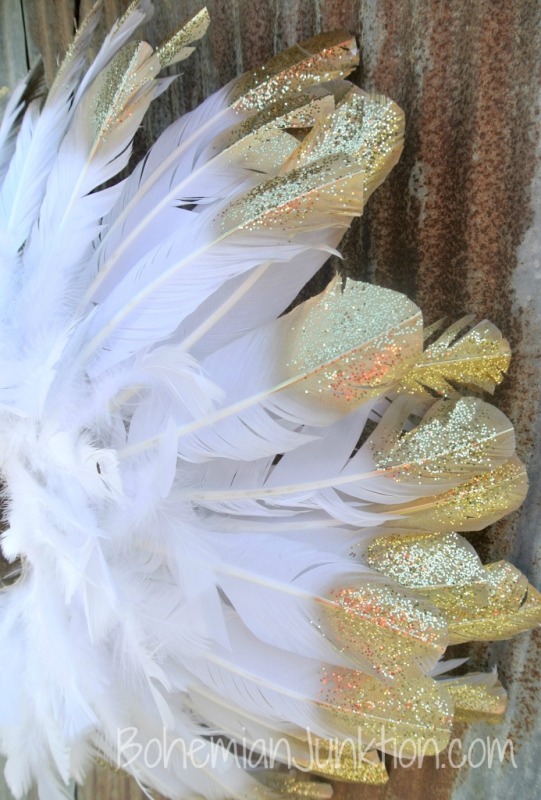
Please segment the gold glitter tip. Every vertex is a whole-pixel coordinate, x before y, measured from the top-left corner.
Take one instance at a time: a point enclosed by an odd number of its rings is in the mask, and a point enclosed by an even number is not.
[[[438,609],[447,621],[450,629],[449,634],[450,642],[456,642],[451,628],[455,620],[460,620],[473,609],[477,609],[486,605],[488,597],[488,583],[476,581],[469,584],[459,586],[451,584],[442,587],[418,590],[422,595],[430,601],[432,605]]]
[[[97,0],[84,18],[74,36],[70,42],[61,63],[57,70],[48,96],[52,99],[56,93],[62,89],[73,65],[84,52],[90,42],[92,35],[99,23],[102,7],[102,0]]]
[[[364,563],[391,577],[399,583],[415,590],[416,594],[441,612],[442,619],[449,623],[462,618],[488,602],[488,583],[485,569],[472,546],[456,533],[438,534],[398,534],[376,539],[361,557]]]
[[[295,798],[303,798],[307,800],[329,800],[332,796],[332,788],[329,784],[312,780],[308,775],[290,770],[286,772],[280,772],[273,770],[266,770],[258,773],[257,778],[263,786],[277,793],[275,796],[276,800],[287,800]],[[266,792],[261,796],[268,798],[270,794]],[[258,796],[256,788],[254,799]]]
[[[408,529],[445,532],[454,531],[479,531],[520,507],[526,496],[528,488],[528,477],[524,466],[517,457],[507,461],[495,470],[478,475],[444,493],[420,499],[409,504],[393,507],[393,513],[401,516],[400,527]],[[390,506],[380,506],[377,510],[388,512]]]
[[[112,27],[112,32],[117,32],[133,13],[137,12],[147,19],[151,17],[154,11],[152,0],[133,0],[128,6],[125,11]]]
[[[314,401],[340,408],[346,411],[369,399],[380,395],[403,375],[422,347],[422,319],[419,309],[405,296],[396,292],[366,283],[347,280],[343,291],[338,277],[319,295],[305,302],[289,315],[290,324],[285,344],[287,373],[289,377],[305,375],[294,391]]]
[[[107,69],[101,72],[93,84],[89,100],[92,106],[90,116],[93,124],[95,142],[99,144],[113,136],[116,129],[121,129],[125,123],[135,127],[146,111],[152,99],[153,81],[160,68],[159,62],[149,45],[144,42],[132,42],[122,48],[111,62]]]
[[[268,175],[277,175],[284,161],[295,149],[298,143],[295,137],[289,133],[277,127],[270,127],[261,128],[244,137],[222,154],[226,156],[230,163]]]
[[[465,397],[456,401],[446,400],[437,401],[427,412],[418,426],[407,432],[400,432],[408,414],[409,402],[395,401],[376,430],[371,441],[375,462],[378,469],[387,471],[395,480],[421,483],[458,483],[461,478],[495,469],[514,454],[515,440],[512,424],[504,414],[495,407],[474,397]]]
[[[436,609],[430,607],[420,598],[387,584],[368,582],[360,586],[347,586],[332,590],[329,596],[335,604],[322,607],[320,617],[323,631],[341,650],[369,664],[376,673],[385,678],[395,678],[399,675],[412,674],[430,670],[444,654],[448,642],[447,625],[445,620]]]
[[[365,176],[365,201],[384,181],[392,169],[399,161],[403,146],[405,123],[405,115],[401,108],[389,98],[379,95],[366,95],[359,89],[355,88],[355,93],[365,95],[364,106],[363,133],[355,156],[363,165]]]
[[[469,327],[472,321],[472,317],[466,317],[453,325],[441,336],[425,350],[421,359],[406,375],[398,388],[398,392],[406,392],[412,394],[423,394],[428,389],[442,396],[455,396],[458,392],[456,386],[477,388],[492,393],[503,377],[508,368],[511,356],[509,344],[502,336],[499,330],[491,322],[483,321],[464,333],[464,329]]]
[[[445,686],[426,676],[400,678],[390,682],[384,682],[360,672],[338,668],[331,670],[323,667],[321,714],[331,721],[347,735],[359,737],[363,741],[370,741],[379,750],[411,756],[422,754],[432,755],[444,749],[449,742],[453,707],[451,696]]]
[[[308,767],[312,773],[344,782],[363,783],[374,785],[384,785],[388,780],[388,774],[384,764],[376,751],[365,752],[356,747],[352,739],[339,740],[341,739],[329,740],[312,737],[311,745],[312,759]]]
[[[442,681],[448,690],[454,702],[454,720],[458,723],[470,723],[481,721],[498,723],[505,712],[507,705],[507,693],[497,678],[495,673],[472,673],[467,675]]]
[[[325,33],[290,48],[271,59],[267,64],[242,76],[236,83],[231,96],[231,104],[239,111],[260,110],[266,106],[295,93],[304,91],[307,87],[345,77],[357,66],[359,59],[355,39],[343,31],[337,31],[330,33]]]
[[[455,532],[445,534],[433,533],[407,534],[397,534],[376,538],[368,547],[362,557],[362,561],[368,566],[392,578],[402,585],[415,589],[436,588],[447,586],[461,587],[469,584],[478,583],[485,585],[486,577],[480,560],[475,550],[469,542]]]
[[[353,86],[342,100],[334,113],[314,127],[285,165],[285,169],[291,169],[318,159],[333,152],[343,152],[363,166],[365,185],[364,189],[365,201],[369,196],[383,181],[398,160],[402,149],[404,128],[404,114],[398,106],[386,97],[370,95]]]
[[[303,129],[312,127],[319,119],[324,118],[334,111],[334,96],[322,87],[315,87],[310,91],[301,93],[275,102],[227,129],[222,135],[216,138],[214,146],[217,151],[221,151],[230,147],[246,136],[257,130],[270,127],[277,127],[283,129],[299,128]]]
[[[323,89],[316,87],[314,91],[293,96],[288,101],[282,100],[255,114],[228,129],[215,140],[213,147],[215,153],[227,153],[232,161],[261,172],[270,172],[269,162],[274,164],[276,174],[287,159],[298,146],[297,129],[303,131],[312,127],[319,118],[323,118],[334,110],[334,97]]]
[[[284,176],[274,177],[258,185],[232,203],[217,219],[220,235],[226,235],[237,229],[251,230],[280,228],[284,233],[317,229],[332,224],[337,224],[342,216],[346,221],[362,212],[362,175],[358,166],[339,156],[331,156],[321,161],[291,172]]]
[[[292,97],[289,102],[283,100],[251,116],[227,130],[215,140],[213,148],[215,152],[227,157],[231,163],[239,164],[245,168],[268,174],[277,174],[286,160],[298,147],[297,133],[311,127],[320,118],[332,113],[334,106],[334,96],[317,86],[313,92],[300,94]]]
[[[210,23],[210,17],[207,8],[205,7],[167,40],[156,49],[156,55],[160,62],[162,68],[175,64],[189,57],[194,50],[190,45],[195,42],[199,41],[205,34]]]
[[[463,608],[461,619],[451,620],[449,629],[452,642],[499,640],[506,639],[541,624],[541,594],[531,585],[520,571],[508,562],[501,561],[485,566],[485,571],[488,587],[488,602],[484,605]]]

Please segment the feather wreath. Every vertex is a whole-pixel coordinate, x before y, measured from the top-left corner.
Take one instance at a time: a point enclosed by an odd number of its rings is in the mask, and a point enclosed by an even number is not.
[[[285,313],[300,290],[337,247],[344,231],[397,161],[402,145],[404,114],[390,99],[365,93],[345,80],[358,62],[355,40],[341,31],[319,36],[292,48],[228,85],[168,128],[126,179],[114,181],[129,163],[133,136],[151,102],[171,83],[159,71],[189,55],[209,24],[205,9],[157,50],[134,38],[152,3],[137,0],[114,26],[91,63],[86,54],[99,17],[99,3],[82,24],[48,93],[37,71],[14,90],[5,108],[0,134],[0,431],[6,526],[0,543],[12,573],[0,595],[0,739],[9,787],[18,798],[36,782],[42,800],[61,798],[70,779],[81,780],[96,755],[128,771],[146,789],[182,798],[326,798],[331,786],[306,772],[352,781],[385,782],[386,775],[379,751],[438,752],[446,746],[454,719],[497,718],[505,706],[505,694],[494,673],[449,677],[457,660],[442,660],[449,643],[507,637],[540,623],[540,596],[510,563],[483,564],[461,532],[479,530],[521,505],[528,484],[509,420],[474,390],[492,391],[508,367],[510,347],[493,325],[464,318],[444,332],[423,328],[421,312],[407,297],[377,286],[335,278],[323,293]],[[168,759],[146,759],[148,742],[163,741]],[[260,766],[271,750],[274,765]]]

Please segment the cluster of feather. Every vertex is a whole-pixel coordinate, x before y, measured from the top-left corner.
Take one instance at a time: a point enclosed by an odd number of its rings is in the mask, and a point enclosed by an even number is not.
[[[273,745],[276,760],[332,777],[378,783],[387,777],[376,745],[383,724],[387,742],[378,749],[437,752],[446,746],[454,719],[501,714],[506,697],[494,674],[448,677],[457,662],[441,660],[448,643],[509,636],[540,622],[539,596],[515,568],[502,562],[484,566],[459,531],[479,530],[520,505],[526,490],[525,470],[516,457],[512,425],[500,411],[465,390],[493,390],[509,363],[509,347],[492,324],[462,320],[438,337],[437,329],[423,330],[421,312],[408,298],[376,286],[336,279],[323,293],[286,312],[301,289],[336,248],[344,231],[400,156],[403,113],[387,98],[367,94],[344,80],[358,63],[355,41],[343,32],[318,36],[231,83],[167,129],[126,180],[112,181],[129,163],[132,139],[150,102],[171,83],[159,70],[188,56],[209,22],[204,10],[157,50],[131,38],[151,9],[148,0],[135,0],[89,65],[86,54],[99,16],[98,6],[82,25],[47,95],[36,71],[8,99],[0,131],[0,453],[6,525],[0,544],[13,573],[0,595],[0,738],[9,786],[18,798],[37,782],[42,800],[59,799],[71,777],[81,782],[95,755],[127,769],[144,787],[182,798],[329,797],[329,784],[276,768],[266,771],[252,761]],[[144,745],[157,740],[171,745],[166,762],[146,759]],[[132,729],[141,755],[122,753],[118,732]]]

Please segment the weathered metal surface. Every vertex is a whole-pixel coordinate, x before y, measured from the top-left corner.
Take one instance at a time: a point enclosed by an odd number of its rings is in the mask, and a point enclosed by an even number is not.
[[[324,29],[343,27],[359,36],[362,58],[356,82],[394,98],[407,112],[406,146],[400,164],[370,201],[363,219],[354,225],[342,247],[347,270],[407,293],[424,309],[428,323],[444,315],[453,319],[466,312],[495,321],[512,343],[514,358],[510,374],[495,399],[516,424],[519,453],[528,464],[532,487],[523,509],[491,530],[471,537],[485,560],[512,559],[538,587],[541,581],[540,490],[541,452],[540,398],[541,374],[541,177],[538,153],[541,44],[541,4],[536,0],[399,0],[207,0],[213,25],[169,92],[154,107],[139,137],[138,150],[143,152],[159,130],[239,72],[259,64],[280,49]],[[541,721],[539,682],[541,635],[538,631],[503,644],[469,647],[473,667],[497,666],[511,698],[505,721],[497,727],[473,726],[462,734],[462,751],[454,750],[455,763],[471,748],[475,763],[481,759],[483,745],[475,740],[513,742],[514,759],[469,768],[427,758],[422,768],[392,769],[386,787],[337,786],[336,800],[406,800],[413,798],[440,800],[506,799],[514,794],[525,800],[541,797],[541,773],[538,768]],[[33,43],[23,46],[29,30],[51,71],[70,36],[74,16],[83,17],[91,1],[0,0],[1,85],[16,76],[35,52]],[[95,772],[78,798],[139,800],[142,796],[136,786],[116,774]],[[156,0],[157,13],[147,33],[155,42],[201,7],[201,0]],[[105,0],[105,25],[109,25],[127,4],[116,0]]]

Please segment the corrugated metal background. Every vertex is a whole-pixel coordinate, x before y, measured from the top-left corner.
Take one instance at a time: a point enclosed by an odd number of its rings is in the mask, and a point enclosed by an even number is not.
[[[138,147],[143,152],[159,130],[238,73],[260,63],[278,51],[321,30],[342,27],[359,36],[362,58],[356,81],[365,88],[388,94],[405,109],[407,120],[405,152],[399,165],[370,201],[363,219],[353,226],[343,247],[347,268],[356,275],[408,293],[423,309],[428,323],[444,315],[454,319],[465,312],[492,319],[512,343],[514,355],[511,372],[495,399],[516,425],[519,453],[529,466],[532,487],[522,512],[471,538],[485,560],[512,559],[536,585],[540,586],[540,432],[539,415],[541,375],[541,176],[539,168],[539,104],[541,48],[541,4],[536,0],[207,0],[213,26],[169,93],[153,107]],[[471,746],[474,760],[482,760],[482,746],[476,739],[513,740],[516,768],[509,762],[458,769],[428,759],[421,769],[393,769],[386,787],[338,787],[337,800],[477,799],[507,800],[512,795],[528,800],[541,797],[540,745],[541,737],[539,680],[541,635],[536,632],[499,645],[470,647],[474,667],[497,665],[511,698],[506,719],[499,727],[474,726],[463,733],[464,753]],[[50,72],[70,37],[74,18],[81,19],[91,6],[90,0],[0,0],[0,85],[13,83],[41,49]],[[148,33],[149,41],[158,41],[202,6],[201,0],[156,0],[157,13]],[[118,775],[96,771],[78,795],[83,800],[143,797],[137,788]],[[121,0],[105,0],[105,26],[111,24],[127,4]]]

